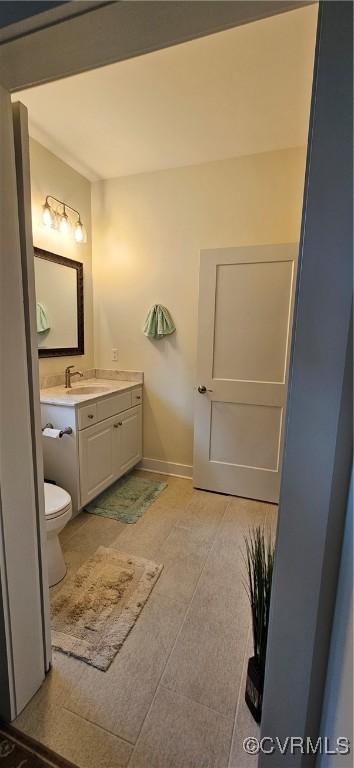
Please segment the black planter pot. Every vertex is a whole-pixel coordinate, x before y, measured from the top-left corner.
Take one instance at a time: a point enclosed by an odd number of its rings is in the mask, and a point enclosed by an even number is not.
[[[250,657],[248,663],[245,696],[246,703],[253,717],[258,724],[261,722],[264,676],[263,672],[258,665],[255,657]]]

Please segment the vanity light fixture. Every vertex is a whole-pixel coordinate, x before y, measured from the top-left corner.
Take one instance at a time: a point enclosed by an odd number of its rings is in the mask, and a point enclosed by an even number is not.
[[[72,228],[74,237],[77,243],[81,243],[86,241],[86,234],[81,219],[80,213],[76,209],[52,195],[48,195],[45,200],[42,211],[42,221],[45,226],[56,229],[62,234],[67,234]],[[68,210],[71,215],[69,219]]]
[[[42,220],[44,225],[48,227],[54,227],[55,221],[55,217],[54,212],[49,204],[47,198],[46,201],[44,205],[43,204],[42,215]]]
[[[70,228],[70,224],[68,216],[66,212],[66,207],[64,203],[64,208],[62,213],[59,216],[59,220],[58,227],[59,231],[63,234],[67,234]]]
[[[85,235],[83,226],[81,220],[80,216],[79,214],[79,218],[74,228],[74,237],[76,241],[76,242],[80,243],[84,241]]]

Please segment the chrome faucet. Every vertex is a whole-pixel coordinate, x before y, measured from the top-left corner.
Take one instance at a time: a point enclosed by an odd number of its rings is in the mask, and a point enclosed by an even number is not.
[[[75,376],[83,377],[83,373],[79,370],[75,371],[70,371],[76,366],[72,365],[71,365],[65,368],[65,388],[71,388],[71,379]]]

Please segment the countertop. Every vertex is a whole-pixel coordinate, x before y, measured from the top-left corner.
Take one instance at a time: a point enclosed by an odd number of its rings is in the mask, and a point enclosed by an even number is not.
[[[84,403],[89,402],[96,401],[104,397],[118,393],[137,389],[142,387],[142,383],[134,381],[112,380],[92,378],[93,379],[86,379],[73,382],[71,389],[66,389],[63,385],[46,388],[40,390],[40,400],[41,404],[46,404],[75,407]],[[75,393],[75,389],[82,389],[85,387],[102,387],[105,391],[89,393],[89,392],[79,394]]]

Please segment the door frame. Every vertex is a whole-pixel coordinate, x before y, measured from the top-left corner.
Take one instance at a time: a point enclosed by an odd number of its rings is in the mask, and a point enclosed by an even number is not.
[[[123,2],[115,1],[106,3],[90,3],[92,10],[85,9],[84,13],[62,21],[57,20],[58,14],[72,13],[72,6],[88,5],[69,2],[63,6],[46,12],[45,23],[49,23],[50,13],[53,13],[53,24],[26,35],[26,21],[16,25],[17,39],[0,44],[0,76],[2,85],[12,93],[22,89],[124,60],[180,43],[311,4],[316,0],[237,0],[233,2],[226,0],[163,0],[138,0]],[[37,14],[36,19],[38,23],[42,14]],[[19,36],[22,27],[25,36]]]
[[[284,739],[288,736],[310,737],[315,744],[319,735],[328,661],[352,464],[353,376],[352,306],[353,298],[353,190],[352,186],[353,140],[353,4],[345,2],[324,2],[320,4],[299,256],[297,294],[295,305],[284,455],[271,605],[261,736]],[[301,754],[299,748],[291,758],[276,751],[272,754],[260,754],[259,768],[277,768],[291,764],[295,768],[315,765],[316,757]]]
[[[329,167],[341,190],[341,182],[350,168],[347,134],[343,146],[336,147],[347,165],[335,167],[336,156],[330,161],[323,136],[327,136],[327,146],[334,147],[328,134],[334,128],[340,132],[342,62],[344,53],[345,87],[348,87],[351,54],[349,42],[351,3],[344,2],[322,3],[319,17],[318,42],[316,54],[311,126],[303,214],[301,260],[298,279],[290,381],[282,492],[270,632],[270,647],[266,678],[264,709],[264,728],[279,734],[292,723],[291,712],[306,712],[298,735],[304,735],[311,724],[314,731],[320,717],[322,685],[314,698],[314,683],[324,680],[329,649],[324,647],[317,663],[317,673],[309,685],[296,686],[296,700],[283,668],[281,694],[274,688],[277,641],[285,625],[289,611],[282,612],[278,604],[280,584],[288,584],[288,564],[286,559],[293,536],[301,543],[304,513],[286,520],[291,507],[289,479],[306,447],[306,423],[302,416],[303,434],[294,436],[293,429],[298,410],[304,407],[299,390],[307,381],[299,376],[304,367],[303,353],[309,349],[307,331],[312,341],[311,324],[314,315],[307,311],[306,294],[312,284],[306,265],[321,269],[321,246],[328,256],[328,248],[319,230],[322,193],[335,204],[336,185],[323,185],[323,175]],[[296,8],[305,3],[289,2],[238,2],[212,2],[186,3],[181,14],[181,5],[175,2],[115,3],[40,31],[0,46],[0,81],[10,92],[101,66],[281,12]],[[346,488],[343,473],[349,451],[348,438],[338,420],[328,425],[326,436],[335,449],[327,458],[326,470],[330,479],[322,493],[322,505],[333,512],[333,495],[338,487],[338,460],[342,457],[342,488],[337,506],[339,513],[335,519],[332,513],[325,518],[320,542],[312,535],[311,558],[301,560],[301,578],[292,582],[292,597],[300,605],[306,602],[307,592],[304,586],[304,576],[317,585],[311,623],[313,644],[320,615],[322,619],[321,628],[329,639],[332,620],[341,541],[343,531]],[[340,312],[343,319],[338,328],[342,334],[336,368],[331,369],[331,397],[336,390],[337,403],[344,397],[345,377],[349,375],[344,348],[348,350],[349,320],[348,271],[346,263],[336,264],[335,277],[344,286]],[[337,250],[344,247],[339,229],[330,217],[323,224]],[[333,352],[330,338],[323,333],[319,340],[322,353]],[[328,66],[330,87],[327,94],[320,82]],[[345,45],[337,47],[341,55],[333,60],[333,47],[338,46],[338,35],[345,38]],[[322,313],[328,311],[320,292],[316,302]],[[304,617],[299,614],[295,637],[298,642]],[[333,284],[333,266],[326,262],[329,280]],[[323,386],[323,370],[319,366],[317,384]],[[350,215],[346,204],[338,220]],[[332,113],[328,121],[328,97],[330,93]],[[318,203],[310,204],[316,186]],[[291,657],[292,643],[287,646],[287,659]],[[319,484],[312,483],[312,492],[316,495]],[[324,584],[321,578],[330,564]],[[303,765],[301,756],[293,765]],[[349,117],[346,112],[344,121],[347,128]],[[275,764],[269,756],[268,766]],[[122,33],[117,40],[116,28]],[[275,706],[277,699],[283,711]],[[307,236],[312,228],[312,240]],[[345,186],[346,195],[352,196]],[[266,764],[262,756],[260,765]]]
[[[33,247],[29,212],[30,182],[28,175],[29,158],[22,155],[20,165],[16,170],[13,129],[11,125],[6,162],[13,171],[19,205],[11,198],[13,204],[6,220],[6,241],[1,242],[0,265],[6,275],[8,252],[18,261],[18,280],[6,285],[6,300],[12,311],[2,321],[4,329],[11,315],[22,343],[16,345],[16,360],[4,349],[6,368],[3,378],[5,384],[11,381],[11,396],[27,403],[22,422],[14,418],[8,436],[2,428],[0,435],[3,447],[2,456],[7,458],[10,444],[18,445],[22,463],[17,474],[30,472],[33,482],[33,517],[23,518],[29,504],[17,505],[15,516],[11,516],[11,488],[15,489],[14,473],[8,461],[1,464],[0,513],[0,642],[0,714],[6,719],[14,719],[39,686],[49,666],[51,657],[48,591],[46,587],[44,499],[39,414],[39,386],[35,344],[33,340],[34,316],[30,309],[33,299],[33,273],[26,249]],[[72,15],[80,5],[71,2],[36,15],[32,24],[31,17],[5,28],[6,32],[0,39],[0,86],[5,90],[7,109],[11,109],[10,94],[17,90],[122,60],[282,12],[305,4],[300,0],[241,0],[231,3],[227,0],[202,0],[198,2],[161,1],[138,2],[82,3],[78,15]],[[30,560],[26,561],[29,579],[15,580],[9,574],[16,571],[15,528],[28,536],[33,544],[34,570],[39,576],[39,583],[31,589]],[[33,633],[28,627],[28,640],[26,653],[19,642],[24,623],[21,618],[33,611]],[[17,143],[27,132],[25,109],[20,105],[17,110]],[[31,649],[29,639],[38,632],[38,648]],[[29,430],[28,446],[23,437],[25,428]],[[6,520],[11,521],[11,527],[3,525]],[[34,620],[39,605],[41,614]],[[23,372],[16,379],[15,370]],[[10,40],[12,26],[15,37]]]

